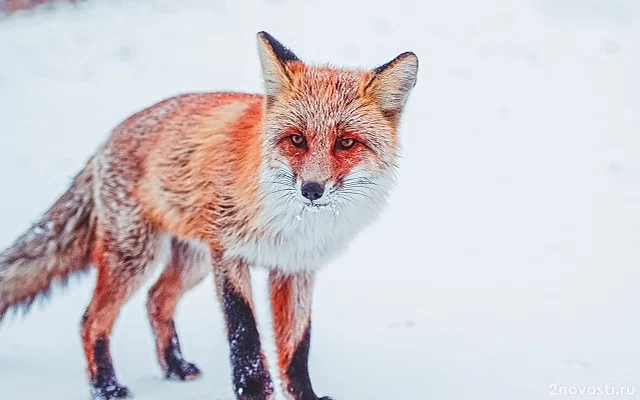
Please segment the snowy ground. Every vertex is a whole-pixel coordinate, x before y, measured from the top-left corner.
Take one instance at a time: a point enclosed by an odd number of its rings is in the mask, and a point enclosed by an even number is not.
[[[640,397],[640,13],[637,0],[504,0],[300,1],[286,0],[221,2],[191,0],[182,2],[111,1],[61,7],[53,12],[25,13],[0,21],[0,246],[7,245],[64,190],[70,179],[115,124],[134,111],[175,93],[196,90],[262,90],[254,34],[266,29],[308,61],[373,67],[408,49],[416,52],[422,61],[419,82],[411,98],[402,129],[404,149],[399,186],[383,219],[358,238],[348,254],[322,272],[317,289],[310,369],[318,392],[343,400],[412,399],[461,400],[542,400],[565,387],[634,386]],[[88,397],[78,323],[91,294],[93,274],[77,281],[27,317],[8,320],[0,328],[0,399],[84,399]],[[120,380],[134,391],[139,400],[165,399],[214,400],[232,399],[227,342],[210,281],[194,290],[181,305],[178,321],[186,354],[205,371],[201,381],[174,384],[160,379],[143,305],[143,290],[124,309],[113,337],[113,355]],[[259,272],[255,286],[263,330],[268,331],[266,297]]]

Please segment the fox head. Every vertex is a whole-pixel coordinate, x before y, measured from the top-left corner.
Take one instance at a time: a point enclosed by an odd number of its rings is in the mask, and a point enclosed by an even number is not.
[[[410,92],[417,82],[418,60],[414,53],[407,52],[372,70],[341,69],[324,66],[311,66],[304,63],[291,51],[266,32],[259,32],[258,45],[265,87],[264,140],[265,167],[263,179],[267,186],[267,195],[276,198],[279,204],[298,207],[303,210],[318,211],[325,208],[336,213],[348,207],[365,208],[376,208],[385,200],[389,189],[394,180],[398,145],[397,133],[401,115]]]

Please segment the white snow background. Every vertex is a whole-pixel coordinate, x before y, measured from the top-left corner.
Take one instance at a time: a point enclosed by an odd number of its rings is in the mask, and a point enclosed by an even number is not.
[[[15,14],[0,21],[0,246],[8,245],[64,191],[73,176],[114,126],[133,112],[178,93],[193,91],[262,91],[255,33],[266,29],[308,62],[372,68],[409,49],[417,53],[421,64],[418,84],[411,96],[401,128],[403,149],[399,185],[384,216],[359,237],[347,253],[320,273],[316,292],[310,369],[317,392],[341,400],[523,400],[552,398],[552,387],[634,386],[640,397],[640,3],[635,0],[410,0],[137,1],[97,1]],[[144,307],[147,285],[123,308],[111,342],[118,379],[131,388],[138,400],[220,400],[233,398],[224,326],[210,279],[188,294],[180,306],[177,323],[186,357],[200,366],[204,375],[196,382],[178,383],[162,380]],[[25,318],[10,318],[0,325],[0,399],[89,399],[78,325],[93,289],[93,272],[55,294]],[[254,288],[265,344],[272,351],[264,271],[256,271]],[[572,398],[619,398],[577,395]]]

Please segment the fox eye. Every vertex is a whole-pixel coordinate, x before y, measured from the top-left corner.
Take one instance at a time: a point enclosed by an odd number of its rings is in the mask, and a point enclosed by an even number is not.
[[[298,148],[305,148],[306,146],[306,141],[304,137],[300,135],[294,134],[295,135],[291,135],[290,139],[293,145]]]
[[[339,139],[336,143],[336,148],[340,150],[348,150],[352,148],[356,143],[355,139],[349,138],[342,138],[344,139]]]

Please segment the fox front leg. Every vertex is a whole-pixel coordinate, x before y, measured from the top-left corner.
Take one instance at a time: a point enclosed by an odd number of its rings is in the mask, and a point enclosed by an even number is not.
[[[226,262],[222,265],[214,265],[214,273],[218,296],[221,302],[226,321],[228,338],[230,346],[234,391],[238,400],[273,400],[273,384],[269,373],[265,356],[262,349],[251,296],[250,270],[245,263],[238,261],[236,262]]]
[[[332,400],[328,397],[318,398],[313,389],[310,379],[308,365],[311,331],[310,322],[313,285],[313,274],[308,272],[301,272],[293,274],[284,274],[274,271],[270,275],[271,304],[273,315],[276,344],[278,353],[278,363],[284,390],[295,400]]]

